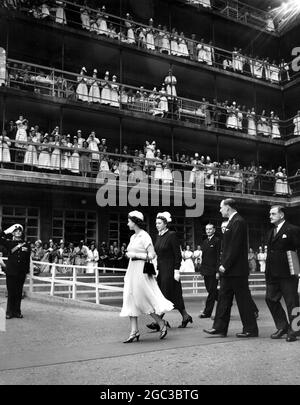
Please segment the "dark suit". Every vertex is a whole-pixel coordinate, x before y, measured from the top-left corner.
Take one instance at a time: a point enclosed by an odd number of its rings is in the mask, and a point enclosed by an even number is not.
[[[30,252],[31,254],[30,245],[26,242],[7,239],[5,233],[0,233],[0,245],[2,245],[8,250],[8,259],[6,263],[5,274],[6,272],[6,280],[8,296],[6,314],[12,316],[16,316],[21,314],[21,303],[23,287],[26,278],[26,274],[29,273],[30,265]]]
[[[290,330],[290,326],[293,319],[292,312],[293,308],[299,307],[298,284],[299,281],[297,276],[291,276],[286,253],[289,249],[295,251],[300,247],[300,228],[285,222],[275,236],[273,228],[268,235],[268,249],[266,263],[266,270],[265,274],[266,280],[266,301],[275,323],[277,329],[285,329]],[[289,322],[280,301],[283,296],[287,307]]]
[[[216,278],[216,274],[218,270],[220,259],[220,255],[221,243],[219,238],[213,235],[211,239],[207,239],[203,242],[202,247],[202,261],[200,269],[200,272],[204,277],[205,286],[208,293],[208,295],[203,313],[208,316],[211,316],[214,307],[214,303],[218,300],[218,281]]]
[[[253,308],[253,304],[249,288],[248,281],[249,270],[248,265],[248,255],[247,232],[247,228],[245,220],[237,213],[230,219],[223,237],[223,243],[220,264],[224,266],[226,272],[221,275],[219,296],[213,328],[223,333],[227,334],[230,319],[231,307],[235,296],[241,319],[243,326],[243,332],[257,333],[258,330]]]

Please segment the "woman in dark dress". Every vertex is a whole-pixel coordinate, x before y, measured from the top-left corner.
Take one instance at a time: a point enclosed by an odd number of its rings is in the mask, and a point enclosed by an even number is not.
[[[185,328],[189,322],[192,323],[193,321],[192,317],[186,311],[182,294],[182,289],[179,270],[182,258],[179,242],[177,238],[176,233],[168,229],[168,224],[172,221],[170,213],[165,212],[157,214],[156,223],[156,227],[159,233],[156,240],[154,248],[157,255],[157,266],[158,274],[157,281],[160,289],[165,297],[174,304],[174,308],[178,310],[182,316],[182,322],[179,328]],[[150,329],[159,330],[159,326],[153,322],[152,324],[147,325]]]

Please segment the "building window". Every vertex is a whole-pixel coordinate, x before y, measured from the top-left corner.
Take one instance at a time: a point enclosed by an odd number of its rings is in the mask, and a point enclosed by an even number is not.
[[[53,210],[52,223],[52,235],[53,239],[57,242],[62,238],[65,242],[69,242],[78,243],[81,239],[88,244],[92,241],[98,242],[97,229],[97,214],[95,211],[75,210],[59,210],[55,209],[57,210]]]
[[[40,238],[40,217],[39,208],[30,207],[32,208],[17,206],[0,206],[0,223],[2,223],[2,229],[5,229],[12,225],[16,223],[20,223],[24,228],[24,233],[25,239],[28,239],[30,241],[34,241]]]
[[[110,246],[114,243],[112,242],[117,242],[118,246],[122,246],[122,243],[126,243],[126,245],[128,245],[130,237],[132,234],[129,229],[127,225],[128,223],[128,215],[127,213],[121,214],[123,213],[112,213],[114,214],[110,214],[109,221],[109,225],[108,242]]]
[[[178,238],[182,248],[183,248],[187,245],[190,245],[192,250],[194,247],[194,226],[193,219],[184,217],[176,216],[178,217],[173,217],[173,226]]]

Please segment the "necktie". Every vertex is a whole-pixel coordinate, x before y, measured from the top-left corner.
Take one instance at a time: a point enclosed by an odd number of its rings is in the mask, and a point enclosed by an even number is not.
[[[273,232],[273,235],[274,239],[277,233],[278,228],[276,225]]]

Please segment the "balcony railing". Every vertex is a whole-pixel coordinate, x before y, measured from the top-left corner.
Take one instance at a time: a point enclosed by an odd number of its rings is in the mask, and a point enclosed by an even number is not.
[[[25,8],[26,12],[40,20],[49,20],[61,25],[67,24],[91,33],[94,37],[103,38],[116,41],[150,51],[195,61],[209,69],[213,68],[231,72],[277,85],[287,83],[299,76],[299,72],[295,72],[292,68],[292,62],[280,62],[270,61],[266,58],[257,56],[248,56],[240,48],[230,51],[217,47],[213,42],[199,41],[185,36],[183,32],[174,30],[168,31],[166,27],[154,27],[153,22],[149,25],[141,24],[130,17],[124,18],[103,11],[65,1],[65,11],[72,6],[72,13],[70,18],[66,21],[57,15],[56,8],[49,8],[49,14],[45,14],[44,8],[36,9]],[[237,4],[237,10],[245,10],[242,14],[238,11],[239,19],[244,18],[250,19],[250,15],[259,19],[258,12],[262,17],[265,13],[255,9],[251,13],[244,8],[252,8],[234,0],[220,0],[218,5],[213,5],[221,12],[232,8],[228,4]]]
[[[207,191],[218,192],[237,193],[243,195],[256,195],[286,197],[300,192],[300,183],[299,176],[293,177],[291,184],[285,172],[276,173],[272,171],[266,173],[260,168],[245,169],[241,170],[239,164],[222,164],[215,162],[206,162],[198,157],[190,158],[190,162],[184,162],[183,157],[177,161],[172,160],[170,155],[158,155],[154,157],[149,157],[140,150],[133,155],[128,154],[108,153],[106,147],[100,144],[100,142],[91,135],[84,144],[81,139],[75,138],[71,141],[68,137],[59,135],[56,130],[55,134],[44,136],[42,143],[35,138],[30,138],[28,142],[0,137],[0,168],[5,169],[12,169],[25,171],[28,178],[28,172],[38,172],[52,174],[57,174],[95,179],[97,184],[103,184],[109,180],[114,179],[127,182],[130,187],[141,181],[150,184],[159,186],[173,187],[174,192],[179,191],[186,187],[194,187],[198,184],[202,183]]]
[[[287,120],[280,120],[276,112],[272,112],[268,117],[265,112],[261,116],[246,106],[241,107],[238,103],[219,102],[211,103],[204,98],[198,101],[176,96],[176,78],[172,75],[165,78],[165,85],[160,91],[155,88],[151,91],[146,89],[142,86],[140,88],[117,82],[116,78],[111,81],[108,74],[104,79],[88,76],[83,70],[80,75],[69,72],[12,59],[7,59],[6,77],[2,79],[3,85],[16,89],[24,90],[49,97],[67,99],[89,105],[111,107],[115,109],[139,112],[153,117],[173,119],[192,123],[211,130],[221,129],[224,133],[228,132],[243,133],[258,138],[268,138],[276,140],[285,139],[300,135],[300,115]]]

